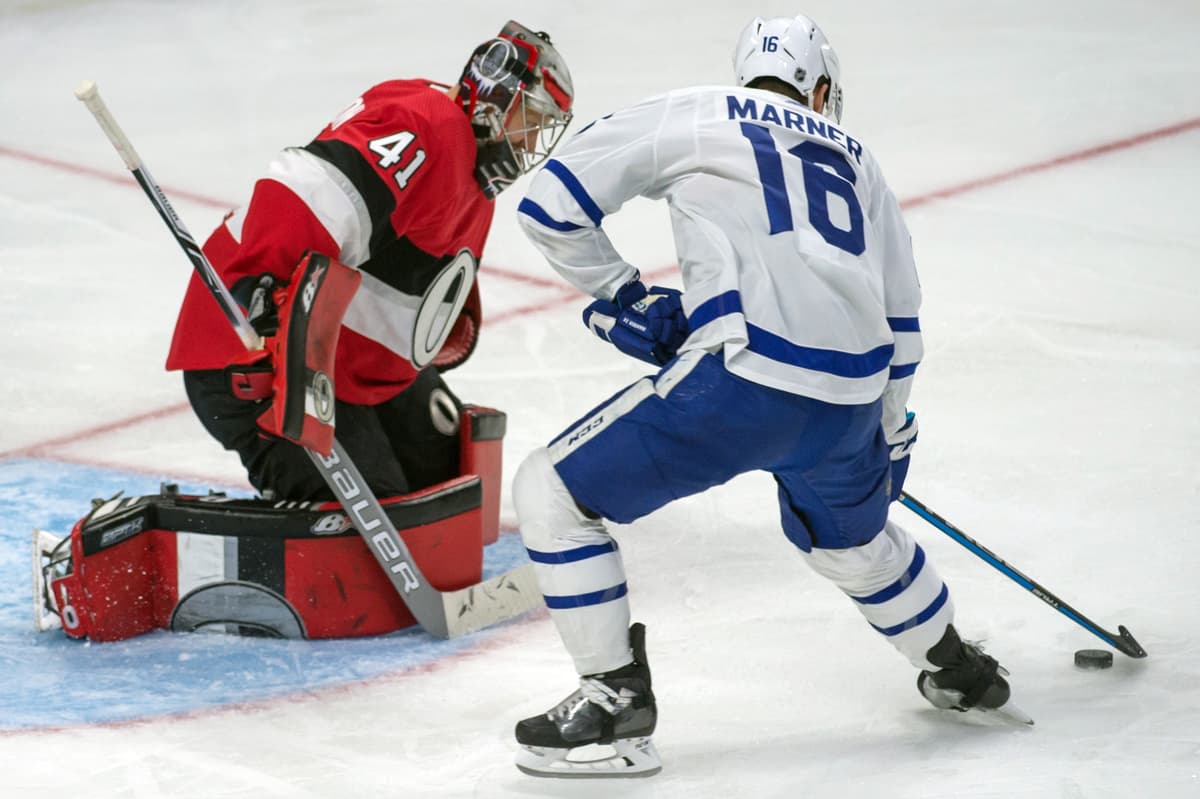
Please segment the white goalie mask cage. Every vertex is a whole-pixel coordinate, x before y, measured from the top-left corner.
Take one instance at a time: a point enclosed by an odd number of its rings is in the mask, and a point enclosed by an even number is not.
[[[574,93],[572,80],[564,60],[553,45],[548,34],[534,31],[510,20],[496,37],[480,45],[471,56],[459,80],[459,100],[472,123],[479,146],[477,173],[481,187],[492,197],[517,178],[533,169],[547,159],[561,138],[572,117]]]
[[[823,77],[830,85],[821,114],[840,123],[843,109],[843,92],[840,80],[840,65],[837,56],[821,29],[808,17],[800,15],[795,17],[755,18],[741,32],[734,52],[733,63],[737,84],[742,87],[759,77],[772,77],[783,81],[796,88],[811,106],[813,93]]]

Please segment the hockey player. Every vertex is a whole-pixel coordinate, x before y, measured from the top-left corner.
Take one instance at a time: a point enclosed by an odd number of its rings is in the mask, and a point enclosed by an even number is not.
[[[335,379],[337,437],[378,496],[402,494],[457,475],[459,402],[438,373],[464,362],[474,347],[480,323],[480,301],[474,277],[492,219],[495,195],[547,157],[572,117],[573,87],[567,67],[548,36],[511,21],[474,51],[455,86],[446,87],[423,80],[389,80],[367,90],[305,146],[285,149],[271,163],[245,206],[230,213],[207,241],[203,249],[261,336],[276,334],[279,304],[300,287],[288,280],[306,252],[321,253],[360,271],[362,280],[345,313],[337,343]],[[252,484],[265,496],[293,500],[333,498],[303,449],[269,426],[268,396],[254,396],[256,383],[244,371],[233,395],[229,369],[239,369],[244,349],[199,278],[192,278],[176,326],[166,368],[183,370],[188,399],[207,430],[227,449],[238,451]]]
[[[623,351],[662,368],[615,395],[525,460],[515,476],[514,495],[520,527],[553,620],[580,676],[580,688],[545,714],[517,723],[518,768],[539,776],[643,776],[660,770],[651,737],[657,720],[642,624],[632,624],[621,555],[603,520],[630,523],[677,498],[695,494],[753,469],[775,475],[783,530],[813,569],[842,588],[869,623],[917,667],[920,693],[939,708],[992,710],[1007,706],[1010,690],[996,661],[958,638],[947,588],[920,546],[887,515],[900,490],[918,427],[906,404],[923,347],[918,321],[920,294],[908,231],[878,165],[864,145],[841,126],[843,99],[838,59],[820,29],[808,17],[754,19],[738,37],[734,58],[737,87],[700,87],[673,91],[605,117],[582,131],[536,176],[519,208],[523,228],[556,271],[596,299],[583,313],[588,328]],[[644,286],[601,229],[601,221],[637,195],[668,200],[685,292]],[[616,755],[583,763],[566,755],[587,744],[611,744]]]

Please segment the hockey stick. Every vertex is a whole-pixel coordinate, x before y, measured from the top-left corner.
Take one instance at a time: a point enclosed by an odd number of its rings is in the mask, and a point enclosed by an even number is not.
[[[404,541],[344,449],[335,439],[328,458],[306,448],[312,461],[351,519],[372,553],[420,625],[433,636],[444,639],[459,636],[514,617],[539,606],[543,602],[531,563],[458,591],[441,592],[429,583],[421,572]],[[87,106],[178,242],[247,349],[262,349],[263,343],[152,177],[99,95],[95,82],[85,80],[74,93]]]
[[[909,509],[1043,601],[1122,653],[1132,658],[1145,658],[1147,653],[1124,626],[1118,625],[1119,634],[1114,634],[1100,627],[1042,586],[1013,567],[907,493],[901,492],[898,500]]]

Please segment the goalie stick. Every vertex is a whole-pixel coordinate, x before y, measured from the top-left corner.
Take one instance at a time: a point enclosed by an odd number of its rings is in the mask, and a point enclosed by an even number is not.
[[[1147,653],[1123,625],[1119,625],[1117,634],[1103,629],[1042,586],[1013,567],[907,493],[901,492],[898,500],[909,509],[1043,601],[1122,653],[1132,658],[1146,658]]]
[[[356,528],[419,624],[431,635],[444,639],[463,635],[519,615],[543,603],[531,563],[457,591],[441,592],[427,581],[398,532],[350,458],[335,438],[328,458],[305,448],[317,469],[355,524]],[[88,108],[158,212],[247,349],[262,349],[263,343],[151,175],[103,101],[94,82],[84,80],[74,93]]]

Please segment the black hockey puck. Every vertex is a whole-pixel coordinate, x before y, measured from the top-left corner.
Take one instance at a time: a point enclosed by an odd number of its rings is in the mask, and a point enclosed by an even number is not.
[[[1074,657],[1075,665],[1080,668],[1089,670],[1106,669],[1111,667],[1113,663],[1113,656],[1111,652],[1106,650],[1092,649],[1083,649],[1075,652]]]

